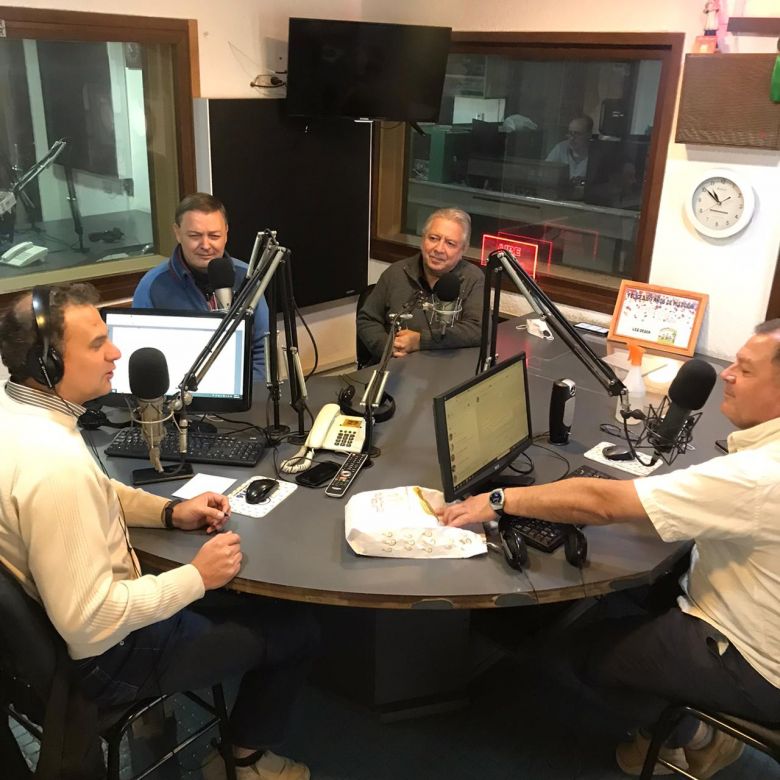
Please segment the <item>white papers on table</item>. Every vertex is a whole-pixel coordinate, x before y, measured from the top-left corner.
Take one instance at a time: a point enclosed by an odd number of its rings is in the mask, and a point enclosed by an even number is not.
[[[360,555],[383,557],[420,559],[467,558],[487,552],[484,534],[464,529],[440,525],[434,511],[445,506],[443,495],[440,491],[414,486],[363,492],[352,496],[345,507],[345,537],[352,550]]]

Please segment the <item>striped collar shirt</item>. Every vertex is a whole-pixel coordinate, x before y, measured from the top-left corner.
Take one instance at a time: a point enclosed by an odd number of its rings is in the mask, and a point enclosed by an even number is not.
[[[58,395],[52,393],[39,390],[8,380],[5,385],[6,394],[12,399],[20,403],[27,404],[62,413],[66,415],[80,417],[87,409],[79,404],[66,401]]]

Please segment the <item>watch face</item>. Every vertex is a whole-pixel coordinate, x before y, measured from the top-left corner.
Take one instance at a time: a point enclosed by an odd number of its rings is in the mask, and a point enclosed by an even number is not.
[[[697,228],[704,227],[709,235],[732,235],[740,226],[745,208],[745,196],[737,183],[730,179],[722,176],[713,176],[701,182],[695,190],[692,197],[692,212],[697,224]]]

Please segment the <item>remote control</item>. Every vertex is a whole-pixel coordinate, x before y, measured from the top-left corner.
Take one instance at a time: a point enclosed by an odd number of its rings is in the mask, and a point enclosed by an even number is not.
[[[608,328],[590,323],[581,322],[575,324],[575,328],[591,333],[599,335],[607,335],[610,330]]]
[[[368,457],[367,453],[351,453],[346,459],[338,472],[326,489],[325,494],[330,497],[339,498],[343,497],[349,488]]]

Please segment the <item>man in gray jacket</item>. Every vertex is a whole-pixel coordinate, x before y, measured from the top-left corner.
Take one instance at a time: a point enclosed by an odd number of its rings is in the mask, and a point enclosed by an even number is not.
[[[480,340],[484,275],[482,270],[463,259],[463,254],[469,245],[471,226],[470,216],[460,209],[448,208],[436,211],[428,218],[422,232],[420,253],[406,260],[397,262],[385,270],[357,316],[357,333],[360,340],[378,360],[382,354],[390,327],[389,315],[399,312],[417,296],[430,300],[441,277],[452,271],[460,280],[460,296],[462,311],[456,322],[442,331],[440,325],[432,326],[425,311],[417,305],[394,338],[393,357],[401,357],[418,350],[469,347],[478,345]]]

